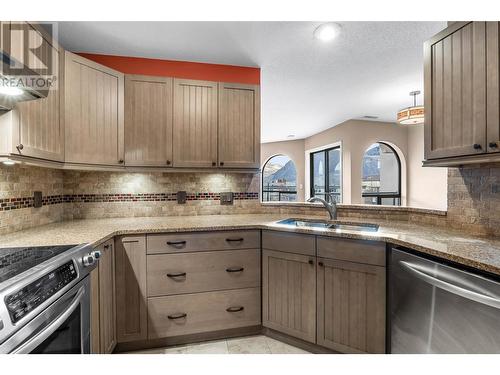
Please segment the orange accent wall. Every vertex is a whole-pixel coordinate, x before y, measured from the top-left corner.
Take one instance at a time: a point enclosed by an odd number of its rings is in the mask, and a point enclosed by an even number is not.
[[[135,74],[155,76],[164,76],[180,78],[237,83],[248,84],[260,84],[260,68],[215,64],[191,62],[154,59],[134,57],[106,55],[99,54],[79,53],[79,55],[126,74]]]

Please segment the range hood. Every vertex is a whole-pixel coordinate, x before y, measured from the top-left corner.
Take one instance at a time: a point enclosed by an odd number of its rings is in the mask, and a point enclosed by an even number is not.
[[[8,74],[11,71],[10,66],[19,66],[20,64],[12,59],[5,52],[0,52],[2,63],[0,70],[0,111],[10,111],[15,105],[18,102],[33,100],[44,98],[48,95],[48,88],[41,88],[36,86],[37,77],[43,78],[38,73],[25,66],[21,66],[21,68],[16,68],[15,74]],[[14,96],[12,93],[8,93],[5,91],[15,91]]]

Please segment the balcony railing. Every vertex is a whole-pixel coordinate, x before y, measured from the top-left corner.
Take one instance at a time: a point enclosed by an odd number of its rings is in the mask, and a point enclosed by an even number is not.
[[[262,193],[262,201],[296,201],[297,197],[297,192],[295,186],[291,186],[275,187],[268,186],[263,188]]]
[[[363,192],[361,197],[365,198],[365,203],[370,204],[383,205],[381,204],[388,205],[392,205],[397,206],[401,205],[401,194],[396,192]]]

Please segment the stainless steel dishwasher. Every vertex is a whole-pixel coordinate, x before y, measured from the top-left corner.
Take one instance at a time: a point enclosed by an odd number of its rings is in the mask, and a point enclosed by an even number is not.
[[[390,353],[500,353],[500,285],[498,281],[415,255],[394,247],[391,252],[389,268],[390,331]]]

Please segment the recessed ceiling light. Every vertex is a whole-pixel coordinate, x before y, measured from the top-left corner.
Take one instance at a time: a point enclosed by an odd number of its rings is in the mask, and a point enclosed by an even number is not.
[[[361,118],[368,119],[378,119],[378,116],[372,115],[366,115]]]
[[[293,138],[296,136],[293,134],[291,134],[286,137],[288,138]]]
[[[23,94],[23,90],[20,89],[16,87],[4,86],[0,86],[0,94],[2,94],[10,96],[18,96],[22,94]]]
[[[328,22],[320,25],[315,29],[313,34],[315,38],[324,42],[327,42],[332,40],[336,38],[340,32],[341,28],[341,25],[337,23],[332,22]]]

